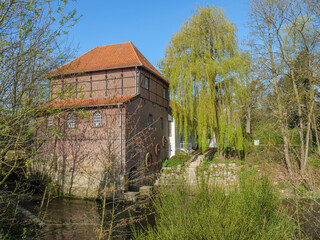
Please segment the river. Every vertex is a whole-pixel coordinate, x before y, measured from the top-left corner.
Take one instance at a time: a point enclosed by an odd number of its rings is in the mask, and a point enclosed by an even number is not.
[[[71,199],[65,198],[57,198],[50,201],[46,210],[42,210],[40,215],[46,225],[37,232],[36,239],[54,240],[69,240],[74,239],[81,240],[98,239],[102,214],[101,204],[95,201]],[[112,239],[129,239],[132,235],[131,227],[128,223],[132,219],[136,226],[147,226],[147,221],[153,225],[154,220],[150,208],[150,202],[146,201],[144,203],[144,207],[142,208],[137,205],[129,205],[122,202],[118,202],[114,205],[110,202],[107,207],[106,218],[107,224],[105,225],[105,229],[109,229],[110,220],[113,219],[113,226]],[[35,215],[39,212],[40,201],[25,201],[22,206]],[[112,209],[115,209],[114,213],[114,217],[112,217]],[[149,216],[147,220],[143,217],[147,215]],[[109,232],[104,232],[105,236],[107,236]]]
[[[81,240],[98,239],[101,220],[101,204],[95,201],[71,199],[65,198],[57,198],[50,201],[46,210],[41,212],[41,216],[46,225],[37,232],[36,239],[55,240],[69,240],[74,239]],[[132,235],[131,227],[128,222],[133,219],[136,227],[143,227],[147,226],[147,222],[154,226],[154,219],[149,201],[143,201],[143,207],[140,205],[129,205],[122,202],[118,202],[114,205],[110,202],[107,207],[106,216],[107,225],[104,226],[108,230],[110,221],[113,218],[113,226],[112,239],[130,239]],[[298,222],[302,230],[310,239],[320,239],[320,206],[319,201],[308,199],[303,199],[297,200],[291,199],[287,199],[282,201],[281,205],[289,210],[290,213],[296,213],[295,218]],[[27,209],[35,215],[39,212],[40,201],[34,201],[23,202],[23,207]],[[112,209],[115,209],[114,216],[112,218]],[[147,214],[148,218],[144,218]],[[105,232],[106,236],[109,234]]]

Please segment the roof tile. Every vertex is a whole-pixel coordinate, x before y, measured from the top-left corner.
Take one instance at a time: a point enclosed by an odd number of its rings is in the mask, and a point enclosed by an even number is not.
[[[78,107],[95,106],[102,106],[107,105],[118,104],[126,102],[130,100],[136,96],[134,95],[130,95],[132,96],[124,96],[112,97],[96,98],[86,99],[66,100],[56,101],[48,104],[49,109],[50,108],[74,108]]]
[[[122,43],[102,46],[98,46],[59,68],[52,72],[53,75],[68,74],[75,73],[92,71],[97,70],[101,70],[113,68],[118,68],[132,66],[143,66],[160,77],[167,82],[169,81],[162,76],[162,75],[141,53],[131,42]]]

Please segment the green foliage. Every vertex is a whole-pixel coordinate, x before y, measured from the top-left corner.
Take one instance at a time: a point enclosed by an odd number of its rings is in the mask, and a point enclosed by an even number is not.
[[[162,167],[167,167],[168,165],[168,159],[165,159],[162,163]]]
[[[167,159],[164,160],[162,164],[163,167],[170,167],[176,169],[178,165],[179,165],[183,166],[185,162],[186,162],[192,158],[188,155],[184,154],[180,154],[178,155],[172,156],[171,158]]]
[[[205,158],[203,161],[203,166],[205,167],[209,167],[210,165],[211,164],[215,162],[213,160],[209,158]]]
[[[234,146],[240,151],[243,146],[243,139],[240,121],[241,107],[246,100],[248,92],[246,88],[247,84],[247,76],[249,64],[249,57],[245,54],[241,54],[238,48],[236,37],[236,28],[224,14],[222,10],[217,9],[214,7],[198,7],[194,15],[184,23],[180,31],[174,34],[166,50],[165,58],[160,63],[160,67],[163,73],[170,81],[171,103],[174,117],[178,120],[180,128],[180,132],[184,131],[185,140],[187,143],[187,134],[193,131],[202,150],[208,149],[208,139],[210,139],[215,135],[219,148],[230,146]]]
[[[295,229],[294,224],[285,212],[281,211],[279,207],[279,197],[275,190],[270,179],[266,175],[260,176],[255,171],[243,171],[240,177],[240,185],[228,190],[226,188],[210,186],[204,181],[201,182],[198,189],[194,192],[187,186],[182,184],[170,189],[166,188],[160,189],[159,195],[154,200],[154,205],[156,213],[156,227],[148,227],[146,233],[135,233],[135,239],[142,239],[219,239],[234,240],[245,239],[294,239]]]
[[[1,195],[5,195],[4,203],[0,202],[1,211],[0,216],[0,239],[3,232],[10,231],[15,228],[19,234],[12,239],[20,239],[26,236],[28,227],[21,221],[22,217],[11,211],[16,209],[11,202],[18,202],[21,196],[26,197],[31,190],[30,185],[32,177],[28,176],[29,172],[28,165],[33,162],[37,149],[44,141],[47,136],[40,139],[37,133],[40,129],[39,121],[43,123],[44,119],[39,117],[48,108],[45,103],[49,101],[50,79],[50,72],[68,60],[72,53],[67,41],[63,37],[64,32],[77,23],[76,11],[69,8],[66,0],[61,1],[51,0],[19,0],[17,1],[2,1],[0,7],[0,127],[0,163],[1,167],[0,182]],[[67,94],[72,95],[71,90]]]
[[[309,164],[315,168],[315,169],[320,170],[320,158],[318,154],[316,153],[314,153],[310,155],[309,158]]]

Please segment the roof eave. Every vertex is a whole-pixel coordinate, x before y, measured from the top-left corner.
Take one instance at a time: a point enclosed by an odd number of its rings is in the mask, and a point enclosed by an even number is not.
[[[138,98],[141,95],[139,94],[138,94],[127,100],[119,103],[102,104],[90,105],[82,106],[84,105],[79,105],[68,107],[62,107],[64,106],[58,107],[53,107],[53,109],[71,109],[88,108],[102,107],[107,106],[122,106],[131,102]]]
[[[102,107],[109,106],[122,106],[126,103],[124,102],[120,103],[108,104],[90,105],[86,106],[77,105],[79,106],[63,107],[64,106],[60,107],[55,107],[52,109],[73,109],[88,108]]]

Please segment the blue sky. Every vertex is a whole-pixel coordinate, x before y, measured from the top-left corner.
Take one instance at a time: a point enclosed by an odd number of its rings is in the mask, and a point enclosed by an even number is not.
[[[214,5],[219,8],[223,8],[226,14],[232,22],[236,24],[238,28],[238,36],[241,41],[248,33],[247,25],[247,14],[248,10],[247,1],[243,0],[214,0],[210,1],[184,0],[160,0],[156,1],[148,0],[137,1],[127,0],[122,1],[96,0],[78,0],[75,3],[71,2],[72,5],[82,17],[74,28],[69,32],[69,39],[79,48],[75,56],[79,56],[97,46],[131,41],[156,68],[159,60],[164,57],[165,49],[173,34],[180,30],[183,22],[191,16],[197,6]]]

